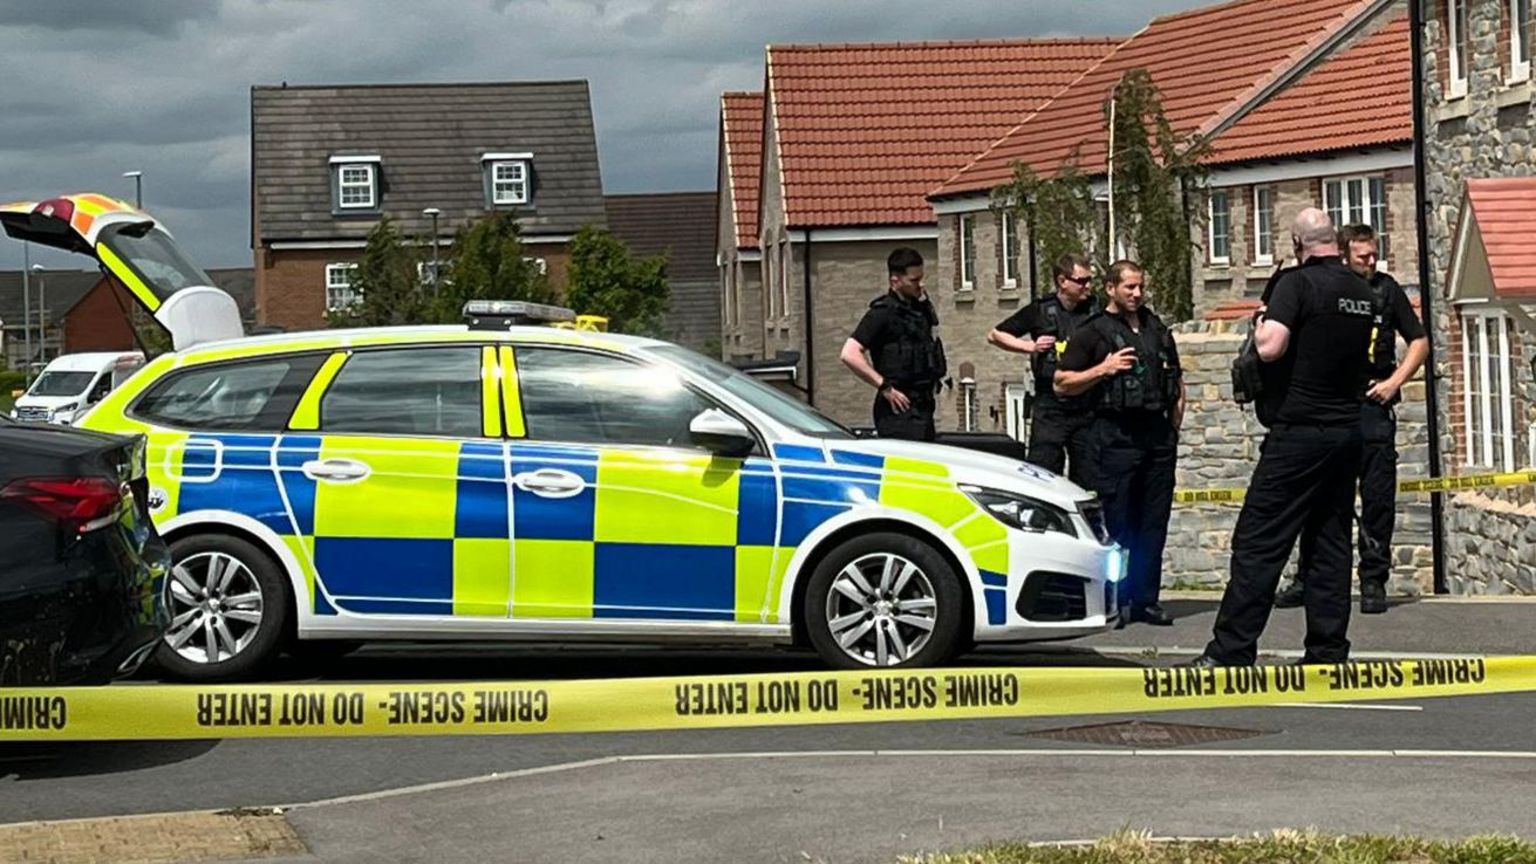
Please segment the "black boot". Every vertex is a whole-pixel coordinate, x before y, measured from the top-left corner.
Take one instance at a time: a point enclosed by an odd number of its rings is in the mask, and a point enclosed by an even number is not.
[[[1301,607],[1303,603],[1304,584],[1299,580],[1293,580],[1288,587],[1277,593],[1273,604],[1275,608],[1284,609]]]
[[[1361,583],[1360,610],[1362,614],[1381,614],[1387,612],[1388,606],[1384,584],[1372,583]]]

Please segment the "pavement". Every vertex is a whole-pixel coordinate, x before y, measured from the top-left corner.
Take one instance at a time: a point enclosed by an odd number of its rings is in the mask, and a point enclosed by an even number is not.
[[[900,855],[1005,839],[1060,840],[1096,837],[1127,826],[1175,835],[1224,835],[1286,827],[1458,836],[1495,830],[1536,837],[1536,812],[1520,805],[1536,776],[1535,693],[1372,704],[1235,709],[1144,715],[516,737],[248,740],[41,745],[0,749],[0,824],[0,862],[17,851],[16,838],[85,831],[101,841],[105,817],[190,812],[177,857],[132,857],[134,826],[152,824],[163,847],[178,823],[172,818],[115,820],[111,835],[128,841],[104,858],[54,856],[59,861],[114,860],[439,861],[675,862],[680,860],[892,862]],[[816,669],[816,658],[796,651],[575,647],[480,646],[377,645],[319,669],[291,664],[275,671],[285,680],[359,681],[606,677]],[[1357,657],[1528,653],[1536,625],[1536,601],[1432,600],[1397,605],[1384,616],[1357,616],[1352,629]],[[1139,625],[1083,641],[981,650],[961,661],[967,665],[1167,665],[1194,655],[1207,640],[1216,605],[1212,596],[1180,593],[1164,603],[1179,619],[1172,628]],[[278,827],[256,822],[263,847],[237,854],[197,844],[197,837],[229,836],[194,820],[276,808],[306,853],[281,845]],[[1261,647],[1270,662],[1300,655],[1302,613],[1277,611]]]

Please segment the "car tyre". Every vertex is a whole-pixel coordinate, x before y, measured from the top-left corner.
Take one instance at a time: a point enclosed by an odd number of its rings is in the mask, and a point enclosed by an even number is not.
[[[171,677],[191,681],[225,681],[251,678],[267,667],[281,649],[292,606],[286,577],[277,562],[263,550],[242,538],[213,534],[182,537],[170,544],[173,572],[169,588],[172,623],[155,654],[155,663]],[[210,660],[206,645],[210,632],[217,644]],[[208,623],[210,610],[216,617]]]
[[[906,668],[939,665],[950,659],[961,644],[967,597],[955,568],[931,544],[904,534],[881,532],[852,538],[832,549],[815,568],[805,591],[801,610],[810,642],[827,664],[843,669]]]

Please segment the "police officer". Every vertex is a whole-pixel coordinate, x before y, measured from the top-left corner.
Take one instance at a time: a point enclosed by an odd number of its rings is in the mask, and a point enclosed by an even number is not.
[[[1144,305],[1145,275],[1139,264],[1122,260],[1111,266],[1106,278],[1107,307],[1078,330],[1059,362],[1053,385],[1059,396],[1089,396],[1095,409],[1091,440],[1097,463],[1095,489],[1102,501],[1109,533],[1128,552],[1127,575],[1119,599],[1121,624],[1134,620],[1167,627],[1173,620],[1159,605],[1163,555],[1173,497],[1178,433],[1183,418],[1184,390],[1179,358],[1173,336],[1160,318]]]
[[[1232,538],[1231,572],[1210,640],[1195,666],[1252,665],[1274,600],[1280,574],[1299,536],[1313,551],[1304,595],[1307,623],[1304,662],[1324,664],[1348,659],[1350,529],[1355,485],[1362,452],[1360,403],[1367,375],[1373,313],[1372,293],[1366,281],[1343,264],[1334,227],[1322,211],[1309,207],[1297,217],[1292,233],[1302,246],[1301,267],[1281,278],[1256,328],[1257,350],[1263,363],[1278,364],[1284,384]]]
[[[1400,387],[1418,371],[1429,355],[1429,340],[1404,290],[1391,275],[1377,270],[1378,250],[1376,234],[1369,225],[1357,224],[1339,229],[1339,246],[1349,268],[1369,282],[1373,297],[1373,335],[1370,353],[1370,377],[1361,407],[1363,455],[1358,481],[1360,498],[1359,549],[1360,612],[1379,615],[1387,610],[1386,583],[1389,575],[1397,493],[1396,406],[1401,400]],[[1303,605],[1303,584],[1311,563],[1312,549],[1304,543],[1296,580],[1275,599],[1277,609]],[[1402,363],[1396,362],[1396,337],[1401,336],[1408,346]]]
[[[880,437],[927,441],[935,440],[935,394],[945,374],[944,348],[934,332],[939,320],[923,290],[924,262],[918,251],[902,246],[888,256],[888,293],[874,300],[842,350],[839,358],[861,379],[877,390],[873,408],[874,425]]]
[[[1059,357],[1065,352],[1074,333],[1100,309],[1091,289],[1092,273],[1090,262],[1081,255],[1065,255],[1052,268],[1057,292],[1028,304],[997,325],[988,335],[988,342],[1004,350],[1031,356],[1035,385],[1027,461],[1061,475],[1066,467],[1071,481],[1086,489],[1092,489],[1094,460],[1088,438],[1093,415],[1090,399],[1056,396],[1053,383]]]

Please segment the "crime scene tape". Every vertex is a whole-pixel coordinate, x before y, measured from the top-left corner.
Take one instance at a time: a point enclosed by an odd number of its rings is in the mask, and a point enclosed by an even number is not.
[[[487,735],[632,731],[1107,714],[1263,706],[1279,703],[1406,699],[1536,691],[1536,657],[1364,661],[1325,665],[1210,668],[982,668],[798,673],[628,679],[416,684],[124,685],[90,688],[31,688],[0,691],[0,741]]]
[[[1536,484],[1536,470],[1521,472],[1495,473],[1404,480],[1397,482],[1398,495],[1506,487]],[[1245,498],[1246,487],[1228,487],[1202,490],[1175,490],[1174,501],[1179,504],[1240,502]]]

